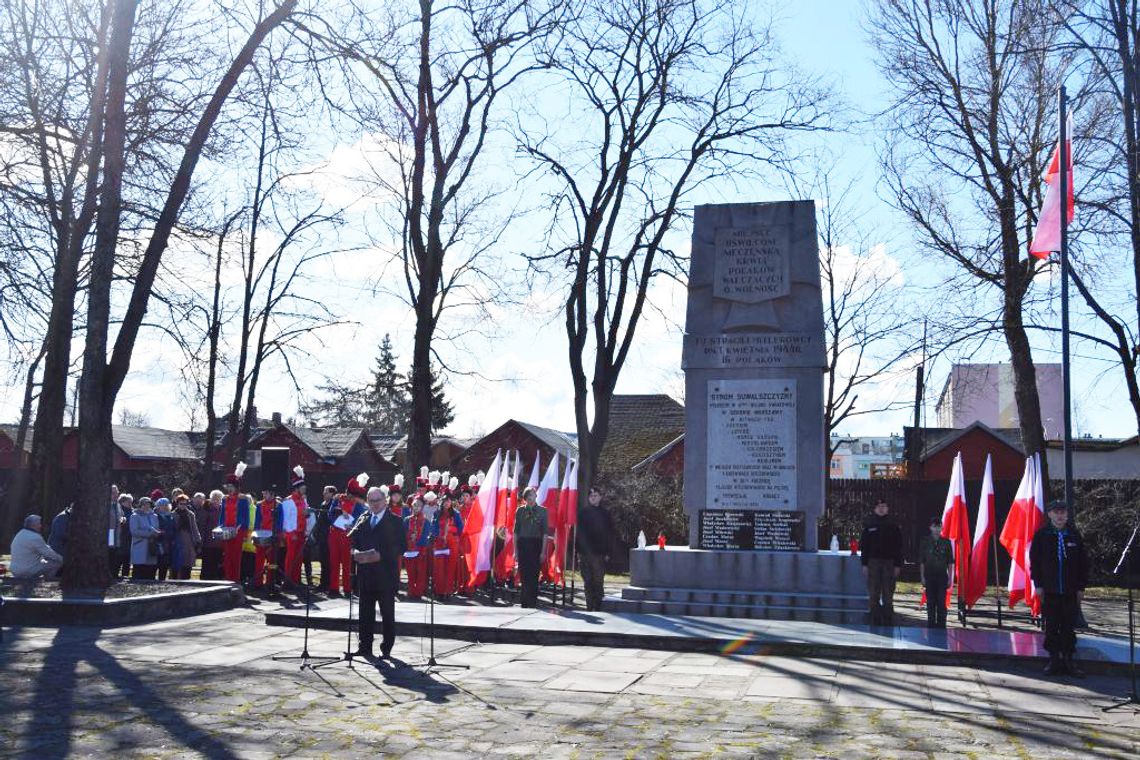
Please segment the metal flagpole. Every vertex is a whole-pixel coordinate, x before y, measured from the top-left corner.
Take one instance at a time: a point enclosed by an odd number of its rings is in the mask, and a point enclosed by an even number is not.
[[[995,523],[991,537],[993,553],[993,557],[995,584],[999,591],[997,598],[997,623],[999,630],[1002,626],[1002,600],[1000,591],[1001,587],[1000,576],[1000,572],[998,564],[998,558],[996,520],[996,508],[995,510]]]
[[[1066,88],[1062,85],[1059,90],[1060,129],[1059,160],[1061,221],[1060,229],[1061,289],[1062,314],[1063,419],[1064,423],[1063,454],[1065,475],[1064,480],[1064,498],[1071,512],[1076,512],[1073,500],[1073,472],[1072,449],[1070,340],[1069,309],[1069,278],[1068,237],[1067,232],[1069,187],[1071,180],[1068,170],[1070,160]]]

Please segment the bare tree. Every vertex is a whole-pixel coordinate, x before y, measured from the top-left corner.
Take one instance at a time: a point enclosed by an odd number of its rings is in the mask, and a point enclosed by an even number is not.
[[[608,435],[610,403],[657,274],[682,277],[684,258],[668,244],[668,236],[683,219],[694,192],[712,181],[749,173],[758,165],[782,165],[789,157],[783,138],[791,131],[820,129],[825,123],[825,94],[783,64],[770,26],[752,26],[753,10],[745,3],[707,3],[696,0],[598,0],[585,3],[563,29],[561,46],[547,50],[544,63],[554,75],[548,96],[568,104],[562,118],[547,112],[520,127],[520,149],[540,167],[551,182],[547,252],[530,257],[531,267],[565,287],[565,323],[580,456],[579,493],[584,498],[596,472],[599,455]]]
[[[478,171],[489,141],[499,97],[533,68],[533,60],[524,56],[534,41],[550,32],[567,4],[557,2],[537,3],[532,0],[461,0],[451,3],[421,0],[409,14],[388,10],[359,11],[344,27],[354,32],[337,31],[321,19],[306,19],[302,29],[307,35],[348,62],[353,116],[366,130],[383,136],[388,165],[377,174],[376,182],[397,204],[394,228],[400,273],[416,322],[412,353],[411,412],[407,464],[410,471],[430,460],[434,346],[444,312],[476,280],[484,290],[481,298],[473,293],[464,303],[477,308],[497,279],[486,275],[486,254],[494,250],[506,226],[507,218],[487,218],[500,189],[488,185]]]
[[[822,199],[818,214],[819,249],[825,344],[824,416],[829,462],[839,442],[831,434],[852,417],[909,407],[910,401],[882,393],[884,386],[915,367],[913,359],[921,344],[918,326],[920,322],[904,294],[901,269],[885,250],[891,241],[878,232],[878,238],[867,231],[867,212],[859,203],[855,182],[836,184],[833,177],[834,157],[822,156],[815,171],[800,172],[788,180],[793,192],[801,197]]]
[[[1136,430],[1140,433],[1140,379],[1137,374],[1140,351],[1140,151],[1140,107],[1136,101],[1140,86],[1140,13],[1134,0],[1053,0],[1055,16],[1064,23],[1077,61],[1089,70],[1093,83],[1087,106],[1078,110],[1085,136],[1091,132],[1094,139],[1077,139],[1073,148],[1080,172],[1101,180],[1092,192],[1079,186],[1077,194],[1082,214],[1088,221],[1076,220],[1083,229],[1074,246],[1073,281],[1089,310],[1106,333],[1093,329],[1078,332],[1078,336],[1112,355],[1123,377],[1136,422]],[[1121,270],[1130,271],[1130,278],[1121,278]]]
[[[75,558],[64,571],[63,583],[69,587],[106,585],[109,578],[104,544],[105,511],[112,450],[111,411],[130,366],[136,340],[144,319],[155,278],[191,185],[196,166],[214,125],[228,97],[266,37],[294,11],[298,0],[286,0],[258,19],[200,111],[177,170],[169,184],[162,207],[146,243],[109,360],[108,356],[112,282],[123,212],[122,199],[127,142],[126,95],[137,2],[133,0],[112,0],[105,56],[106,89],[96,89],[92,97],[100,99],[105,105],[91,111],[100,113],[99,130],[103,136],[100,192],[87,300],[87,328],[80,388],[79,491],[72,518],[71,550]]]
[[[1044,0],[877,0],[869,24],[880,67],[896,94],[888,115],[889,137],[882,158],[887,190],[894,205],[911,221],[923,250],[950,262],[960,274],[941,290],[954,292],[957,305],[976,297],[966,309],[973,324],[952,326],[952,340],[1001,333],[1009,351],[1023,446],[1030,452],[1044,451],[1045,441],[1033,356],[1025,321],[1032,281],[1042,266],[1026,253],[1041,200],[1042,157],[1051,146],[1060,62],[1053,53],[1058,31]]]

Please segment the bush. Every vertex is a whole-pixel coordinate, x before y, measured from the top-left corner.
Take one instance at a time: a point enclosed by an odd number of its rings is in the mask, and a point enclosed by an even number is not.
[[[616,531],[615,544],[607,569],[612,572],[624,572],[628,570],[628,550],[636,545],[638,532],[644,529],[648,542],[654,543],[659,533],[663,532],[671,544],[688,544],[688,523],[682,507],[681,478],[662,477],[647,471],[631,472],[617,474],[599,474],[594,481],[604,496],[603,503],[613,519]]]

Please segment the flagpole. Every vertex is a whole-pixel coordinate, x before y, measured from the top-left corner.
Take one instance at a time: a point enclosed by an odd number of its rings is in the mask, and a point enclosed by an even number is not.
[[[1069,296],[1068,217],[1069,184],[1071,180],[1068,169],[1070,163],[1066,88],[1062,85],[1059,89],[1060,133],[1059,151],[1060,201],[1061,214],[1060,235],[1062,324],[1063,417],[1064,498],[1072,514],[1076,511],[1073,501],[1073,478],[1071,400],[1070,334],[1069,313]]]
[[[996,520],[996,508],[994,513],[995,523],[991,537],[993,552],[995,585],[999,592],[997,598],[997,622],[999,630],[1002,626],[1002,600],[1000,591],[1001,587],[1000,574],[998,563],[998,558]]]

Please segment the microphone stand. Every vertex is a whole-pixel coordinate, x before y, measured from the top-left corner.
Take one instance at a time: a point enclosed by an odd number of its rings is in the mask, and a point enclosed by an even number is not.
[[[441,668],[470,669],[468,665],[445,663],[440,663],[436,660],[434,647],[435,637],[434,609],[436,596],[434,583],[435,550],[432,546],[428,558],[429,622],[428,628],[429,642],[429,657],[420,673],[426,676]],[[466,645],[443,655],[450,654],[468,648],[473,645]],[[434,538],[429,544],[434,543]]]
[[[1117,699],[1109,706],[1102,708],[1102,713],[1130,705],[1140,705],[1140,695],[1138,697],[1135,649],[1136,643],[1134,615],[1135,605],[1134,591],[1137,579],[1134,545],[1140,525],[1139,519],[1112,574],[1118,575],[1127,563],[1126,583],[1128,590],[1128,616],[1130,691],[1128,695]]]
[[[308,645],[310,626],[311,592],[311,584],[306,584],[306,591],[304,635],[302,653],[298,656],[289,656],[275,655],[271,659],[275,661],[300,661],[300,669],[304,670],[308,668],[319,667],[324,664],[331,664],[340,658],[328,656],[313,657],[309,654]],[[314,667],[313,662],[317,662],[319,664]]]
[[[346,649],[342,656],[334,659],[330,662],[322,663],[310,667],[313,670],[343,661],[347,663],[347,667],[351,670],[355,670],[353,663],[354,655],[352,645],[353,624],[354,620],[353,615],[353,603],[352,592],[347,592],[348,602],[348,616]],[[352,571],[355,565],[355,560],[350,559],[350,577],[355,575]]]

